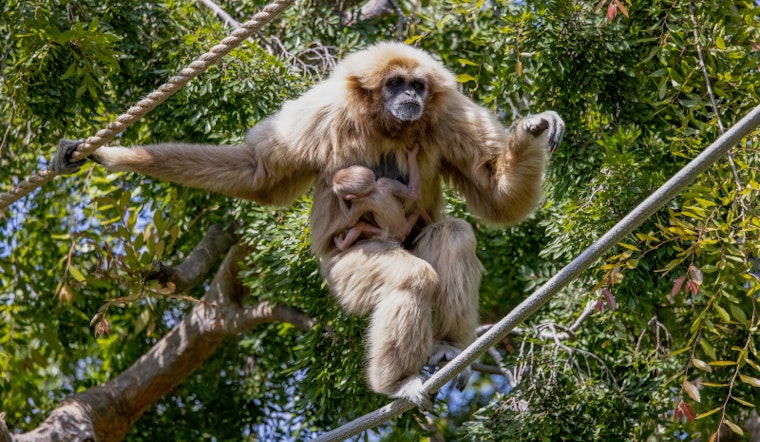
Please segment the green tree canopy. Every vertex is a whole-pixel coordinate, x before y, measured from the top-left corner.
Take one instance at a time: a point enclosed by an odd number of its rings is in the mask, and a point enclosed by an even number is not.
[[[60,177],[0,213],[0,404],[10,434],[34,431],[72,395],[92,403],[91,418],[107,423],[97,429],[130,440],[303,440],[338,426],[388,402],[367,389],[364,380],[362,338],[366,319],[346,316],[329,295],[308,243],[309,193],[289,208],[273,209],[130,174],[116,174],[89,164],[74,177]],[[448,213],[471,221],[478,235],[478,253],[486,269],[481,291],[481,322],[493,324],[759,103],[760,65],[759,7],[755,2],[591,1],[470,2],[437,0],[426,2],[300,2],[118,137],[125,146],[172,140],[225,144],[242,142],[246,130],[324,77],[339,58],[376,41],[402,39],[429,51],[457,74],[462,90],[506,121],[551,108],[564,116],[568,130],[546,176],[546,199],[531,220],[510,228],[495,228],[468,214],[459,194],[448,192]],[[712,440],[756,440],[760,435],[760,374],[758,294],[760,287],[759,136],[745,140],[481,360],[480,370],[462,395],[444,388],[432,415],[414,411],[384,425],[378,438],[390,440]],[[8,1],[1,6],[0,185],[9,187],[46,166],[60,138],[87,138],[212,46],[266,3],[248,0],[211,2],[54,0]],[[113,407],[119,394],[131,395],[129,414]]]

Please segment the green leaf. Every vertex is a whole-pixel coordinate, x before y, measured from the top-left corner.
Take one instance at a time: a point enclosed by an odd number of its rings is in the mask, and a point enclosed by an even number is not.
[[[739,373],[740,380],[745,383],[751,385],[755,387],[760,387],[760,379],[753,377],[740,374]]]
[[[475,82],[477,82],[475,78],[468,74],[460,74],[456,76],[456,81],[459,83],[465,83],[470,81]]]
[[[715,41],[717,48],[721,50],[725,50],[726,48],[725,42],[723,38],[720,36],[718,36]]]
[[[717,407],[715,408],[710,410],[706,412],[701,413],[698,415],[697,415],[695,419],[700,419],[708,416],[722,410],[722,407]]]
[[[86,278],[84,274],[77,268],[71,265],[68,269],[69,273],[76,281],[81,283],[82,282],[86,281]]]

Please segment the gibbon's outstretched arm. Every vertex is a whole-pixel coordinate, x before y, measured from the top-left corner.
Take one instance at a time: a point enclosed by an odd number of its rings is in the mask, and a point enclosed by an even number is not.
[[[245,146],[166,143],[128,148],[122,147],[102,147],[92,154],[91,158],[111,170],[138,173],[195,188],[205,189],[267,205],[287,205],[307,190],[317,174],[317,168],[305,161],[303,156],[289,152],[288,146],[277,138],[273,132],[271,121],[265,120],[249,132]],[[66,162],[78,145],[74,143],[61,143],[59,151],[50,166],[59,173],[70,173],[76,171],[82,163],[72,164]]]
[[[469,117],[458,121],[468,126],[462,133],[470,134],[471,138],[464,137],[459,140],[464,146],[445,152],[442,164],[443,175],[463,193],[471,210],[489,222],[501,224],[511,224],[520,221],[534,210],[542,195],[542,181],[549,151],[553,151],[560,143],[564,132],[564,122],[556,112],[549,111],[525,117],[514,125],[511,134],[505,131],[500,123],[484,108],[462,110],[461,115]],[[459,155],[465,151],[470,155]]]

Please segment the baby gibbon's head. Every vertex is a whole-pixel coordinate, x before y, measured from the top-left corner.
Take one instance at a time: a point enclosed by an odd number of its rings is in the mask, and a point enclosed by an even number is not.
[[[360,166],[351,166],[337,171],[333,178],[333,192],[342,199],[351,200],[364,197],[376,190],[376,180],[373,171],[366,167]]]

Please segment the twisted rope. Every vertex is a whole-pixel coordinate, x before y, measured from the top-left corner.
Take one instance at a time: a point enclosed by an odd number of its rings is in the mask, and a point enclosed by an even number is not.
[[[191,80],[202,73],[246,39],[292,4],[294,0],[275,0],[262,10],[207,52],[202,55],[145,98],[140,101],[83,143],[77,149],[72,155],[72,161],[80,160],[87,157],[100,147],[113,140],[116,135],[132,125],[149,112],[164,102]],[[0,212],[15,202],[31,193],[36,189],[53,179],[57,175],[52,169],[46,169],[13,186],[6,192],[0,193]]]

